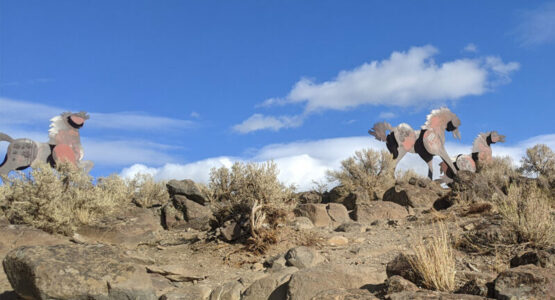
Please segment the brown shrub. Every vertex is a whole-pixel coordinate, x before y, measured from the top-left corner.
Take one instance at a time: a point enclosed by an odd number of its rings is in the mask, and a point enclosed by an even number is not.
[[[390,153],[384,150],[380,152],[372,149],[365,149],[355,152],[355,155],[342,161],[340,170],[337,171],[333,170],[327,172],[327,177],[330,182],[338,182],[348,190],[353,191],[360,189],[367,191],[369,195],[374,195],[374,198],[381,198],[384,192],[395,183],[394,174],[394,161]]]
[[[165,182],[156,182],[152,176],[144,174],[138,174],[136,177],[128,181],[127,183],[132,193],[132,202],[138,206],[148,208],[158,205],[162,205],[168,202],[170,197]]]
[[[530,243],[538,247],[546,247],[555,243],[555,219],[548,194],[534,185],[530,185],[523,187],[514,184],[509,187],[507,196],[498,196],[493,199],[497,205],[499,212],[510,227],[506,229],[513,231],[517,236],[517,242],[522,243]]]
[[[52,233],[54,232],[69,235],[80,225],[94,223],[104,215],[112,213],[124,205],[130,202],[130,189],[124,180],[117,176],[113,176],[99,179],[95,185],[92,178],[68,164],[62,164],[56,170],[45,164],[37,167],[31,171],[29,175],[20,174],[19,176],[7,178],[0,190],[3,211],[10,222],[17,224],[28,224],[32,226]]]
[[[498,188],[506,191],[512,179],[516,178],[519,174],[513,164],[512,159],[508,156],[503,157],[493,157],[492,162],[487,165],[479,166],[478,171],[487,181],[489,186],[494,186]]]
[[[555,178],[555,153],[551,149],[551,148],[544,144],[539,144],[526,150],[526,156],[521,159],[521,166],[518,170],[529,176],[541,176],[547,179],[551,179]]]
[[[452,291],[455,287],[455,261],[452,247],[444,223],[439,223],[437,231],[431,239],[425,242],[421,241],[412,247],[415,253],[415,257],[409,257],[409,263],[419,274],[423,279],[423,283],[427,288],[442,291]]]
[[[265,244],[277,242],[276,235],[273,231],[279,223],[283,222],[286,209],[291,205],[290,201],[293,197],[294,188],[284,186],[277,178],[278,172],[277,165],[272,161],[263,163],[236,163],[229,169],[225,167],[211,170],[209,187],[215,208],[215,216],[221,224],[229,219],[233,219],[239,223],[249,223],[247,230],[250,234],[248,241],[248,249],[257,253],[263,253],[266,248]]]

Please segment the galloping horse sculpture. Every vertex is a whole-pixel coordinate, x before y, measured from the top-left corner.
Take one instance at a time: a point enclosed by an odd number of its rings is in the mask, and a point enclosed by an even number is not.
[[[455,138],[460,139],[460,134],[458,128],[461,124],[460,119],[446,107],[432,111],[427,117],[427,119],[421,130],[414,131],[411,126],[405,123],[401,123],[396,127],[392,127],[389,123],[385,122],[374,123],[374,127],[367,132],[380,141],[384,141],[389,151],[395,160],[395,167],[407,152],[416,153],[427,163],[429,168],[428,177],[433,179],[433,167],[432,162],[433,156],[438,155],[453,169],[456,175],[456,170],[444,146],[445,142],[445,130],[452,132]]]
[[[8,147],[4,161],[0,166],[0,175],[6,175],[13,170],[22,170],[34,166],[39,163],[49,163],[52,167],[61,162],[68,162],[88,173],[92,168],[94,164],[90,161],[81,161],[84,154],[80,139],[79,130],[90,117],[84,112],[75,113],[65,112],[58,116],[52,118],[49,131],[49,142],[43,143],[24,138],[18,139],[14,139],[4,133],[0,133],[0,141],[6,141],[10,143]]]
[[[497,133],[497,130],[485,133],[480,133],[476,138],[473,143],[472,153],[467,155],[460,154],[454,158],[454,166],[457,171],[464,170],[472,172],[476,172],[477,166],[490,164],[492,160],[492,153],[491,144],[499,142],[505,142],[505,136]],[[443,162],[439,164],[441,172],[445,174],[441,179],[446,183],[450,183],[454,176],[453,170]]]

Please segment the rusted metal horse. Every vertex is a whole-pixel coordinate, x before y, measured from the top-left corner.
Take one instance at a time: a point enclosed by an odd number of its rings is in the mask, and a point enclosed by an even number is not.
[[[414,131],[411,126],[405,123],[401,123],[396,127],[392,127],[389,123],[385,122],[375,123],[372,129],[368,131],[370,135],[374,136],[377,140],[386,142],[386,145],[395,160],[395,168],[398,163],[408,152],[413,153],[417,153],[429,166],[428,177],[433,179],[433,166],[432,162],[433,156],[437,155],[441,157],[446,164],[456,171],[454,166],[444,146],[445,142],[445,130],[452,132],[454,137],[460,139],[460,134],[458,128],[461,124],[460,119],[446,107],[432,111],[427,117],[427,119],[421,130]]]
[[[90,161],[81,161],[84,154],[80,139],[79,130],[90,117],[84,112],[75,113],[65,112],[58,116],[52,118],[49,131],[49,141],[46,143],[37,142],[27,138],[14,139],[4,133],[0,133],[0,141],[6,141],[10,143],[8,147],[4,161],[0,166],[0,175],[6,175],[13,170],[22,170],[34,166],[39,163],[48,163],[54,168],[58,162],[68,162],[88,173],[92,168],[94,164]]]
[[[464,170],[472,172],[476,172],[478,166],[486,165],[492,162],[492,153],[491,144],[494,144],[498,142],[505,142],[505,136],[497,133],[497,131],[490,131],[492,132],[480,133],[473,142],[472,154],[460,154],[453,158],[454,166],[457,171]],[[441,177],[441,180],[446,183],[450,183],[454,177],[453,170],[443,162],[440,165],[440,170],[445,175]]]

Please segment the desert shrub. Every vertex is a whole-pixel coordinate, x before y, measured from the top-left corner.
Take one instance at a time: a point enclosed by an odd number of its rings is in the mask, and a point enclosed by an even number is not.
[[[129,187],[124,180],[116,175],[100,179],[95,185],[92,178],[68,164],[62,164],[57,169],[53,169],[48,165],[42,165],[35,168],[27,175],[21,174],[15,177],[5,178],[4,184],[0,188],[0,192],[2,200],[2,208],[9,221],[16,224],[28,224],[34,227],[53,233],[59,233],[70,235],[80,225],[93,223],[103,216],[113,212],[130,201],[129,197],[130,193]]]
[[[495,200],[500,214],[509,226],[507,229],[516,234],[518,243],[530,243],[539,247],[544,247],[552,245],[555,241],[555,221],[548,194],[534,185],[522,186],[512,184],[509,188],[508,195],[504,196],[496,195]]]
[[[156,182],[151,175],[143,174],[139,174],[132,179],[127,182],[130,188],[132,197],[132,202],[138,205],[136,206],[149,208],[158,205],[162,205],[168,202],[170,197],[166,187],[166,182]]]
[[[427,288],[442,291],[452,291],[455,287],[455,259],[451,243],[444,224],[439,222],[437,230],[431,238],[425,242],[421,241],[413,246],[412,248],[416,256],[409,256],[409,262],[414,270],[419,274],[423,281],[422,282]]]
[[[521,166],[519,170],[526,175],[531,176],[542,176],[548,179],[555,178],[555,153],[551,149],[551,148],[544,144],[539,144],[526,150],[526,156],[521,159]]]
[[[372,149],[364,149],[355,153],[355,155],[342,161],[340,170],[332,170],[327,172],[327,177],[330,182],[338,182],[348,190],[352,190],[362,189],[366,191],[375,198],[381,198],[386,189],[390,187],[394,184],[394,161],[390,153],[384,150],[380,152]]]
[[[495,186],[506,191],[512,179],[518,177],[518,173],[513,164],[512,159],[508,156],[504,157],[493,157],[492,162],[486,165],[479,166],[478,172],[482,174],[487,181],[490,186]]]
[[[277,177],[279,171],[276,164],[271,161],[262,163],[245,163],[237,162],[229,169],[225,167],[213,168],[210,173],[209,187],[215,208],[215,215],[220,223],[231,219],[236,221],[240,224],[248,224],[247,229],[251,239],[249,243],[255,252],[264,252],[264,245],[276,242],[275,233],[270,231],[283,221],[285,210],[293,196],[294,187],[287,187],[280,182]]]

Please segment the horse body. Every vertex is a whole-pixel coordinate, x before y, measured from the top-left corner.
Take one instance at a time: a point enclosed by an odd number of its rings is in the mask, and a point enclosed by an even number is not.
[[[484,133],[480,133],[475,139],[473,143],[472,154],[459,154],[454,160],[454,168],[459,171],[464,170],[475,173],[480,165],[486,165],[492,162],[492,158],[493,160],[491,145],[498,142],[505,142],[505,136],[499,134],[495,131]],[[441,179],[448,184],[454,176],[453,169],[442,162],[440,165],[440,170],[445,174]]]
[[[0,166],[0,175],[6,175],[13,170],[21,170],[34,166],[39,163],[49,163],[54,167],[57,163],[64,162],[68,162],[88,172],[92,169],[93,163],[89,161],[82,161],[83,155],[83,150],[80,139],[79,130],[88,118],[87,113],[82,112],[78,113],[64,113],[52,119],[49,132],[49,143],[43,143],[24,138],[18,139],[14,139],[5,134],[0,133],[0,141],[10,142],[4,161]]]
[[[396,127],[392,127],[389,123],[385,122],[376,123],[368,132],[378,140],[385,141],[388,149],[395,160],[395,168],[398,163],[408,152],[413,153],[417,153],[429,166],[428,177],[433,179],[433,169],[432,162],[433,156],[438,155],[449,165],[453,165],[444,147],[445,141],[445,131],[451,131],[455,137],[460,139],[460,135],[457,128],[462,124],[456,115],[446,108],[442,108],[437,110],[433,110],[427,117],[427,121],[421,130],[413,130],[411,126],[405,123],[402,123]]]

